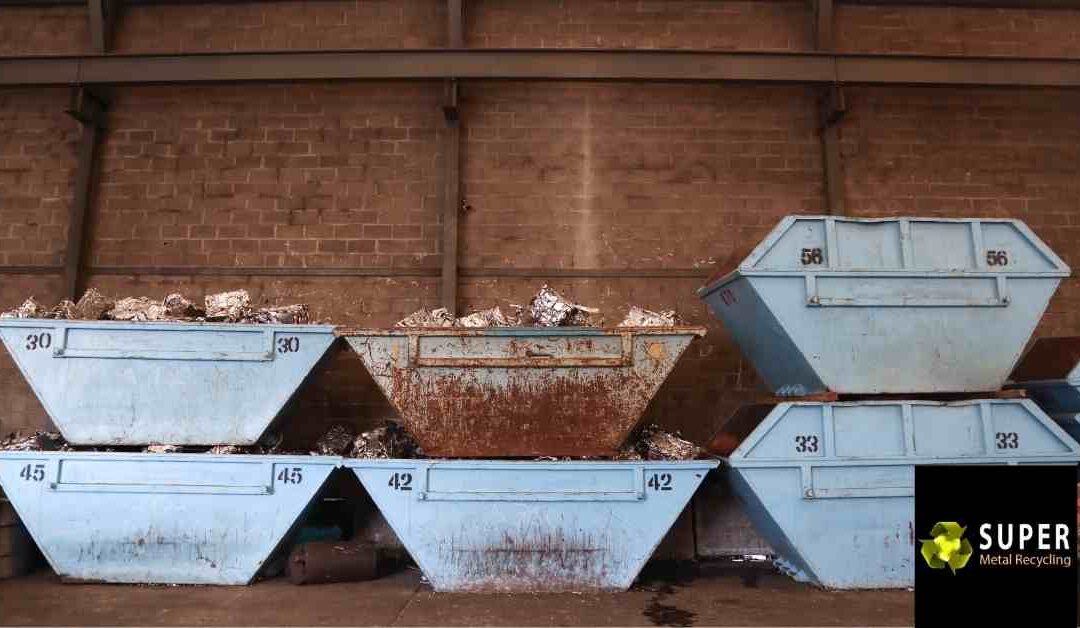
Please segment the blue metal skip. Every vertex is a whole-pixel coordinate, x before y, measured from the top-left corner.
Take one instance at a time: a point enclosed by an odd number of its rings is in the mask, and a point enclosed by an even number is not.
[[[356,459],[344,463],[355,472],[399,538],[437,591],[549,591],[622,590],[627,589],[708,472],[719,464],[715,461],[645,462],[555,462],[372,460]]]
[[[914,465],[941,464],[1076,464],[1080,459],[1080,446],[1029,400],[994,400],[947,403],[914,401],[839,403],[782,403],[773,408],[726,459],[731,481],[755,526],[777,553],[777,563],[795,578],[835,589],[914,587],[915,542],[919,532],[914,529]]]
[[[1024,224],[1017,220],[910,218],[863,219],[817,216],[787,216],[736,269],[698,291],[773,392],[786,397],[830,391],[852,394],[992,391],[1001,388],[1063,277],[1071,270]]]
[[[66,579],[107,582],[248,585],[341,460],[335,457],[297,456],[206,455],[75,452],[0,452],[0,485],[55,572]]]
[[[70,443],[78,445],[206,444],[254,444],[261,436],[334,341],[332,326],[174,323],[138,323],[25,319],[4,319],[0,321],[0,337],[54,423]]]
[[[1080,336],[1040,338],[1036,340],[1017,366],[1010,377],[1010,387],[1023,389],[1047,412],[1053,414],[1073,414],[1080,413]]]

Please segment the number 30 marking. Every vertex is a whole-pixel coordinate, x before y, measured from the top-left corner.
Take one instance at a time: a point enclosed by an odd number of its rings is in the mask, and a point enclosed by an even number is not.
[[[51,345],[51,334],[47,332],[43,332],[38,334],[31,334],[26,337],[26,349],[32,351],[42,349],[48,349]]]

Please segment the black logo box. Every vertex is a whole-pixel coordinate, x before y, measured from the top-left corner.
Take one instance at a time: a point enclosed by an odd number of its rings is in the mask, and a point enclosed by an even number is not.
[[[1078,618],[1076,525],[1077,521],[1077,467],[1073,465],[1046,466],[1026,465],[928,465],[915,467],[915,609],[917,626],[949,626],[953,628],[985,621],[997,625],[1077,626]],[[966,527],[965,536],[974,549],[968,564],[954,574],[948,569],[930,569],[920,552],[921,540],[928,539],[936,522],[954,521]],[[1050,546],[1054,546],[1055,525],[1068,525],[1068,549],[1038,550],[1038,527],[1024,552],[1016,549],[1020,524],[1050,524]],[[980,525],[1013,524],[1013,547],[1009,552],[998,549],[996,528],[990,528],[995,547],[981,549]],[[979,561],[983,555],[1020,554],[1058,566],[990,565]],[[1066,560],[1070,567],[1059,566]]]

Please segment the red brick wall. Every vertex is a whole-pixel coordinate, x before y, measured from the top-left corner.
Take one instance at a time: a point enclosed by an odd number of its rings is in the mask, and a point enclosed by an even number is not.
[[[1003,9],[981,8],[853,5],[837,2],[834,34],[836,50],[846,52],[876,52],[945,55],[1057,57],[1080,57],[1080,11],[1053,9]]]
[[[65,90],[0,91],[0,265],[56,265],[62,263],[66,239],[67,217],[73,192],[72,187],[76,162],[75,152],[80,132],[78,124],[63,113],[68,94]]]
[[[466,4],[466,42],[469,46],[499,48],[682,48],[746,50],[807,50],[813,47],[810,3],[786,0],[743,1],[687,0],[538,0],[527,2],[512,0],[470,0]]]
[[[119,52],[193,52],[301,49],[421,48],[446,45],[445,2],[438,0],[367,0],[352,2],[340,0],[276,0],[259,2],[126,6],[115,36],[114,49]]]
[[[75,162],[75,143],[79,135],[78,125],[62,112],[68,98],[65,90],[0,91],[0,266],[57,265],[62,263]],[[37,429],[46,424],[46,415],[6,352],[1,351],[0,359],[0,436],[14,430]],[[45,303],[58,299],[59,281],[57,275],[20,275],[0,274],[0,309],[7,309],[32,296]]]
[[[85,6],[34,7],[30,6],[0,6],[0,55],[49,55],[80,54],[89,51],[88,19]]]
[[[702,273],[787,213],[822,211],[820,151],[813,118],[813,91],[806,88],[761,88],[728,86],[618,85],[491,83],[468,85],[462,96],[468,133],[463,150],[463,194],[471,209],[461,222],[461,258],[463,266],[627,269],[702,268]]]
[[[814,91],[804,88],[766,88],[723,86],[659,86],[491,83],[463,89],[463,116],[468,125],[463,151],[463,195],[471,208],[461,221],[461,262],[464,267],[633,270],[700,269],[699,278],[552,280],[553,284],[584,303],[603,307],[608,324],[618,324],[630,304],[659,309],[676,307],[689,323],[709,325],[709,335],[693,345],[652,406],[650,416],[697,438],[706,438],[714,418],[727,415],[742,399],[756,395],[756,380],[724,330],[714,321],[694,292],[716,268],[759,240],[784,214],[822,212],[820,149],[813,116]],[[462,306],[467,309],[509,302],[526,303],[545,278],[525,279],[475,279],[462,285]]]
[[[358,83],[353,84],[187,88],[139,88],[118,92],[111,108],[109,133],[103,147],[91,259],[93,265],[172,265],[348,267],[437,267],[438,225],[439,134],[443,119],[437,107],[441,89],[423,84],[398,85]]]
[[[1077,212],[1080,184],[1080,93],[1069,91],[849,88],[847,92],[849,113],[842,128],[847,214],[858,216],[909,214],[919,215],[1012,217],[1024,220],[1073,268],[1080,268],[1080,216]],[[1080,280],[1072,278],[1063,283],[1037,333],[1041,335],[1080,335]]]

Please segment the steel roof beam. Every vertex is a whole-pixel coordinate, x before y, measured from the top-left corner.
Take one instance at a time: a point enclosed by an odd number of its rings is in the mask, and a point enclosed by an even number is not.
[[[328,80],[401,80],[480,79],[688,82],[740,81],[766,83],[820,83],[1045,87],[1080,87],[1080,59],[984,58],[864,54],[590,50],[542,49],[535,50],[429,50],[318,52],[228,53],[184,55],[125,55],[68,57],[0,58],[0,86],[65,85],[111,85]]]

